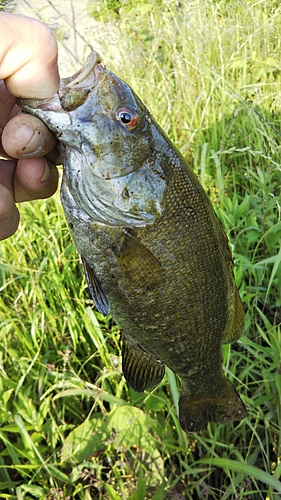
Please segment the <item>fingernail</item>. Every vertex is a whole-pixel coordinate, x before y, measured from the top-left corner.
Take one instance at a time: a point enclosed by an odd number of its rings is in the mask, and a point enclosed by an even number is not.
[[[39,156],[44,154],[43,148],[42,148],[44,141],[44,135],[41,131],[35,130],[30,140],[18,153],[20,155],[24,158],[27,158],[31,156]]]
[[[44,160],[45,166],[43,175],[40,180],[40,183],[44,184],[48,182],[50,178],[51,172],[51,171],[53,167],[52,163],[47,159],[45,158]]]

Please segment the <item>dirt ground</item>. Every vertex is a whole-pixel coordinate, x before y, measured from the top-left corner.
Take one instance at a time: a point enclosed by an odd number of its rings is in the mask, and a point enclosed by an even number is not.
[[[105,44],[98,41],[106,41],[111,44],[116,44],[116,32],[113,27],[96,21],[88,15],[88,6],[91,0],[30,0],[12,0],[7,10],[11,12],[36,18],[44,22],[55,32],[59,46],[59,64],[60,72],[62,77],[70,76],[72,74],[83,65],[89,52],[93,49],[104,55],[104,48]]]

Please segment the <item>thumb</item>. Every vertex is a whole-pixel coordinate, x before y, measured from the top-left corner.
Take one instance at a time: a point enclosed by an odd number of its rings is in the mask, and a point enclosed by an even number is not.
[[[54,36],[49,28],[44,24],[34,19],[19,15],[1,12],[0,15],[0,31],[1,35],[0,54],[0,79],[4,79],[7,87],[11,94],[17,97],[32,98],[36,97],[40,99],[50,97],[57,92],[59,84],[59,77],[57,63],[57,43]]]

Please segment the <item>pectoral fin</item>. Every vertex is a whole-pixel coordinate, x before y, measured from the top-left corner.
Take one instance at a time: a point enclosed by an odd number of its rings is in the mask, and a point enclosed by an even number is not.
[[[165,373],[165,367],[163,363],[157,360],[145,351],[135,342],[123,334],[122,339],[122,371],[129,385],[137,392],[142,392],[148,388],[157,386],[162,379]]]
[[[135,289],[140,289],[144,290],[149,288],[158,286],[164,279],[164,274],[162,266],[157,259],[148,248],[144,245],[127,230],[124,233],[124,238],[121,246],[118,250],[116,249],[115,253],[120,267],[120,271],[124,281],[130,283],[133,278],[133,280]]]
[[[105,316],[109,315],[110,309],[108,300],[102,289],[98,279],[93,269],[89,265],[86,260],[82,256],[82,261],[89,290],[92,298],[98,311]]]

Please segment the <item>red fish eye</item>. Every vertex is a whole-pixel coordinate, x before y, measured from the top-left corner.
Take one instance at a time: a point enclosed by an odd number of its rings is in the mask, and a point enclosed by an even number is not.
[[[116,113],[117,120],[123,124],[126,128],[130,130],[135,128],[137,126],[138,122],[138,114],[134,111],[128,108],[124,107],[123,108],[119,108]]]

